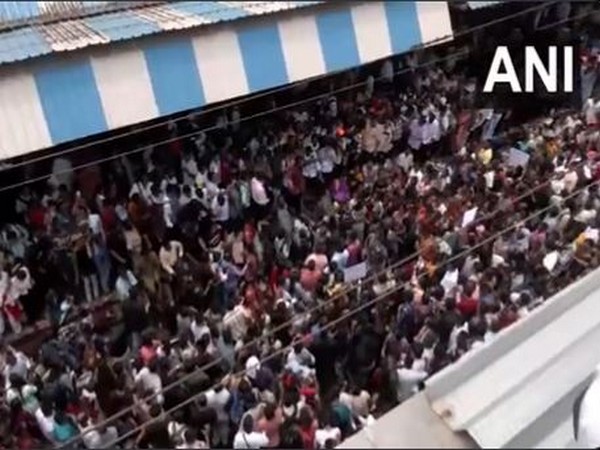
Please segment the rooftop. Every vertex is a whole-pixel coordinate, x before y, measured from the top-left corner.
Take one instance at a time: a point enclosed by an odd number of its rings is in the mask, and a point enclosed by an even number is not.
[[[312,6],[323,1],[267,2],[247,1],[235,2],[201,1],[147,2],[32,2],[2,1],[0,7],[0,64],[17,62],[57,52],[70,51],[95,45],[106,44],[174,30],[182,30],[255,16],[278,13],[284,11]]]

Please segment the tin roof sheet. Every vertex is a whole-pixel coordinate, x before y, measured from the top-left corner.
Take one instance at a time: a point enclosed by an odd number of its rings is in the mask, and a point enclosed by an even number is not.
[[[52,48],[39,30],[32,28],[22,28],[9,33],[1,38],[2,42],[0,46],[0,63],[20,60],[38,57],[51,52]]]
[[[156,7],[140,9],[133,14],[158,26],[160,30],[165,31],[185,29],[209,23],[211,21],[203,16],[182,12],[165,5],[156,6]]]
[[[69,51],[95,45],[101,45],[167,31],[188,29],[253,16],[277,13],[283,11],[312,6],[323,1],[269,2],[225,2],[213,1],[133,2],[0,2],[0,28],[4,27],[5,31],[0,33],[0,64],[16,62],[51,53]],[[125,8],[115,12],[114,8]]]

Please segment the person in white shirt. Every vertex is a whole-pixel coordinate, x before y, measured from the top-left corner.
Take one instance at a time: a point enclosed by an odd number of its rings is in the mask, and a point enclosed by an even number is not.
[[[409,128],[409,133],[408,144],[411,149],[415,151],[419,150],[423,144],[423,132],[424,118],[420,117],[416,117],[411,120]]]
[[[119,274],[116,281],[115,286],[116,296],[118,300],[124,301],[130,297],[131,292],[135,287],[138,283],[136,278],[131,271],[124,266],[119,267]]]
[[[400,153],[397,158],[395,163],[405,171],[405,173],[409,173],[411,170],[414,164],[414,158],[412,153],[408,151],[403,151],[405,152]]]
[[[301,343],[297,343],[288,354],[286,362],[286,368],[290,369],[294,373],[303,377],[306,378],[314,373],[315,356]]]
[[[573,163],[570,169],[563,178],[563,181],[565,185],[565,189],[569,194],[573,192],[577,186],[578,180],[578,175],[575,169],[576,165],[577,164]]]
[[[251,177],[250,184],[250,196],[252,200],[250,207],[250,213],[256,221],[260,221],[268,214],[271,201],[269,197],[265,183],[258,175]]]
[[[252,313],[244,305],[238,304],[231,310],[226,313],[223,317],[223,327],[229,329],[234,340],[239,340],[244,337],[248,329],[250,319]]]
[[[209,163],[209,171],[210,179],[214,184],[218,186],[221,181],[221,162],[220,155],[217,154]]]
[[[116,426],[100,426],[98,429],[93,427],[97,424],[92,424],[81,430],[82,438],[85,447],[91,450],[94,449],[100,449],[107,448],[109,444],[118,439],[118,432]]]
[[[433,123],[434,117],[431,113],[425,119],[422,125],[422,144],[425,146],[432,144],[434,142],[435,134]]]
[[[433,143],[438,143],[440,140],[442,135],[442,131],[440,122],[437,116],[432,113],[429,119],[429,132],[431,139]]]
[[[319,159],[316,150],[308,147],[305,149],[305,153],[303,162],[302,173],[306,180],[307,180],[307,184],[314,185],[319,175],[320,167]]]
[[[269,201],[270,201],[268,196],[263,182],[256,176],[251,179],[250,187],[251,195],[252,199],[257,205],[264,206],[268,205]]]
[[[248,413],[243,417],[239,431],[235,434],[233,445],[233,449],[258,449],[266,447],[269,442],[269,440],[265,432],[258,432],[254,431],[254,420],[251,414]]]
[[[15,375],[24,380],[26,380],[28,376],[28,372],[32,366],[31,360],[22,352],[16,350],[11,347],[7,347],[6,353],[4,371],[4,375],[6,387],[10,387],[10,376]]]
[[[169,197],[165,194],[163,202],[163,217],[165,224],[168,229],[172,229],[174,227],[175,217],[174,210]]]
[[[210,448],[205,441],[199,438],[196,429],[192,428],[186,428],[182,434],[182,442],[175,447],[177,449],[205,449]]]
[[[73,166],[69,158],[57,157],[59,158],[54,159],[52,167],[52,175],[49,180],[49,184],[56,188],[62,185],[66,186],[67,190],[71,190],[72,185],[74,176]]]
[[[161,248],[159,254],[159,258],[161,265],[165,271],[171,275],[175,274],[174,268],[180,259],[183,257],[184,253],[183,245],[177,241],[167,241]]]
[[[334,427],[331,423],[327,423],[324,427],[316,430],[315,435],[315,441],[318,449],[334,448],[335,446],[341,442],[341,431],[338,427]]]
[[[45,438],[51,443],[55,442],[54,435],[54,428],[55,424],[54,419],[54,413],[52,407],[50,403],[46,401],[41,403],[40,407],[36,410],[35,414],[35,418],[39,428]]]
[[[27,249],[30,244],[29,233],[23,226],[16,224],[7,224],[0,234],[0,244],[4,250],[11,254],[15,258],[24,258]]]
[[[331,146],[327,145],[320,148],[318,153],[319,165],[321,173],[326,182],[330,180],[334,171],[337,157],[336,152]]]
[[[197,162],[192,153],[189,153],[183,156],[182,165],[183,179],[185,184],[193,184],[199,172]]]
[[[336,264],[337,269],[342,270],[346,268],[349,255],[347,248],[340,243],[337,251],[335,251],[331,258],[331,262]]]
[[[8,296],[13,299],[16,300],[28,294],[33,286],[33,282],[29,270],[24,266],[20,266],[12,278],[11,276],[10,287],[7,293]]]
[[[157,365],[156,360],[152,360],[149,365],[144,367],[135,375],[134,380],[136,384],[141,384],[145,392],[150,391],[157,396],[155,399],[157,403],[162,404],[165,399],[161,393],[163,388],[161,379],[157,372]]]
[[[214,218],[215,221],[223,224],[229,220],[229,203],[228,196],[223,192],[221,192],[213,199],[211,207]]]
[[[441,118],[440,122],[441,134],[445,135],[453,128],[455,124],[455,120],[451,110],[448,107],[444,106],[440,113],[440,118]]]
[[[8,319],[13,332],[18,335],[22,330],[23,308],[19,299],[30,291],[33,285],[29,272],[25,266],[17,266],[15,275],[11,277],[3,271],[1,275],[0,286],[0,291],[3,295],[0,299],[0,305],[4,310],[4,314],[1,315],[0,324],[0,331],[3,332],[5,327],[4,318]]]
[[[390,122],[383,124],[376,124],[376,133],[378,144],[377,151],[385,156],[392,150],[393,146],[393,126]]]
[[[392,84],[391,83],[393,82],[394,74],[393,63],[391,59],[386,59],[383,64],[380,72],[380,76],[383,82]]]
[[[182,189],[181,194],[179,198],[179,206],[181,207],[185,206],[191,202],[195,197],[194,193],[190,185],[186,184],[182,187]]]
[[[437,146],[441,135],[439,121],[437,121],[433,113],[430,113],[422,119],[421,128],[422,147],[420,149],[420,155],[427,160],[436,153]]]
[[[214,437],[213,445],[218,446],[221,444],[226,447],[229,439],[230,422],[229,415],[226,409],[231,398],[231,394],[229,390],[223,386],[219,385],[218,386],[205,392],[206,403],[208,407],[210,407],[214,409],[217,415],[217,422],[216,422],[213,435]]]
[[[196,185],[202,189],[205,198],[210,201],[219,193],[219,189],[218,185],[214,181],[214,176],[212,172],[207,172],[205,168],[203,172],[199,172],[196,178]]]
[[[427,379],[428,373],[423,370],[418,370],[415,366],[412,355],[408,355],[405,359],[403,366],[397,369],[397,389],[398,401],[401,402],[407,399],[417,392],[418,392],[420,383]]]

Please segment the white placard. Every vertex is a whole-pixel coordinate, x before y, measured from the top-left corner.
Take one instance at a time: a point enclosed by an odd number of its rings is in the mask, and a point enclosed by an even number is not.
[[[486,187],[489,189],[493,188],[495,177],[495,172],[493,171],[488,171],[484,176],[486,184]]]
[[[529,154],[514,147],[510,149],[508,161],[508,165],[513,167],[520,166],[526,166],[530,158]]]
[[[591,179],[592,177],[591,169],[590,169],[587,165],[583,167],[583,172],[586,179]]]
[[[478,208],[476,207],[466,211],[463,215],[462,222],[462,228],[463,228],[467,226],[474,221],[477,214]]]
[[[361,262],[363,263],[356,264],[348,268],[344,269],[344,283],[348,283],[359,280],[363,278],[367,275],[368,265],[367,267],[367,262]]]
[[[543,260],[543,264],[546,269],[550,272],[552,272],[552,271],[556,265],[559,259],[559,254],[557,251],[553,251],[545,256]]]

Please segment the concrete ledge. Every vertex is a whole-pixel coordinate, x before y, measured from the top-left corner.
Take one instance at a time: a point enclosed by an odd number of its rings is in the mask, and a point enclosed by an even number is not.
[[[421,392],[415,395],[396,408],[379,418],[376,423],[366,429],[362,430],[342,443],[338,448],[358,448],[363,449],[386,448],[441,448],[474,449],[478,448],[472,439],[465,433],[459,433],[452,431],[440,417],[433,412],[425,395]]]
[[[494,341],[468,354],[456,363],[429,379],[424,390],[385,415],[369,428],[361,431],[341,444],[339,448],[574,448],[572,414],[573,401],[587,384],[600,360],[600,268],[548,299],[527,317],[500,333]]]
[[[592,374],[600,360],[598,345],[600,341],[600,269],[597,269],[549,299],[529,316],[502,332],[495,341],[467,355],[457,363],[428,380],[425,393],[434,411],[444,419],[450,428],[456,431],[467,431],[482,448],[529,448],[568,447],[574,443],[571,423],[572,401]]]

